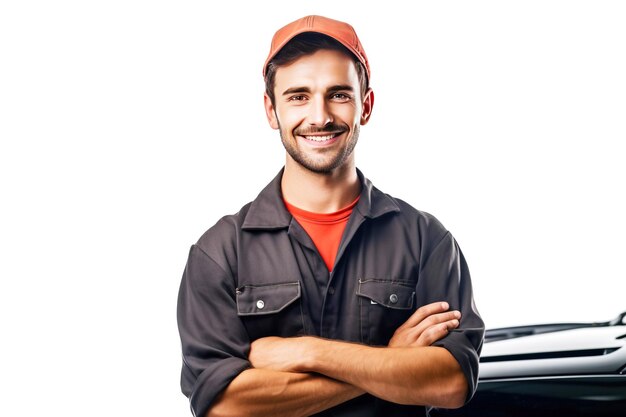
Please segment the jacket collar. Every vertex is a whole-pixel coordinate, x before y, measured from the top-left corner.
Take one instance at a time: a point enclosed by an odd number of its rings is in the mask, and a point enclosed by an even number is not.
[[[289,227],[292,217],[285,207],[282,196],[281,185],[281,181],[284,170],[284,167],[273,180],[266,186],[252,203],[245,217],[242,227],[243,230],[266,229],[279,229]],[[369,218],[375,218],[391,212],[398,212],[400,209],[396,202],[389,196],[383,193],[379,190],[357,169],[357,174],[362,184],[360,198],[355,210],[364,217]]]

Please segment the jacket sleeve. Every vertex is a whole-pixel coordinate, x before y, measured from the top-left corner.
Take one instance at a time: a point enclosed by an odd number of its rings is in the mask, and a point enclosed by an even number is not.
[[[457,243],[450,233],[446,232],[442,238],[432,246],[420,263],[420,273],[416,293],[418,306],[438,301],[448,301],[451,310],[458,310],[462,313],[459,327],[453,330],[444,338],[432,345],[446,348],[455,358],[459,363],[468,383],[468,395],[465,402],[470,400],[477,388],[479,357],[482,346],[484,334],[484,323],[479,314],[474,302],[469,269],[461,251]]]
[[[246,331],[237,314],[234,278],[195,244],[191,248],[179,291],[177,311],[178,324],[182,345],[183,361],[181,379],[182,392],[189,398],[193,416],[204,417],[211,404],[219,393],[241,372],[251,366],[248,360],[250,342]]]

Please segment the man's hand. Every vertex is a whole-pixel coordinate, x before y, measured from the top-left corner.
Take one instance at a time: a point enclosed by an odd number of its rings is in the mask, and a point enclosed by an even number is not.
[[[461,316],[460,311],[447,311],[449,307],[448,303],[444,302],[437,302],[428,305],[422,306],[411,315],[412,316],[396,330],[388,345],[390,347],[405,347],[428,346],[446,336],[449,331],[459,326],[459,320]]]

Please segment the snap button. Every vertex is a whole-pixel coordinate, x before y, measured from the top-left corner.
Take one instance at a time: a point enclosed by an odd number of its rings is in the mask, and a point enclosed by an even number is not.
[[[389,298],[389,299],[392,304],[396,304],[398,301],[398,296],[395,294],[391,294]]]
[[[259,309],[263,309],[265,305],[264,301],[262,300],[258,300],[256,304],[257,308]]]

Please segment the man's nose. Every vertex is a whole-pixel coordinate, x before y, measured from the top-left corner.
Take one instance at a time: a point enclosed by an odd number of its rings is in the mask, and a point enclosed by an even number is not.
[[[322,98],[316,98],[311,100],[308,118],[309,125],[322,127],[334,121],[328,105],[327,101]]]

